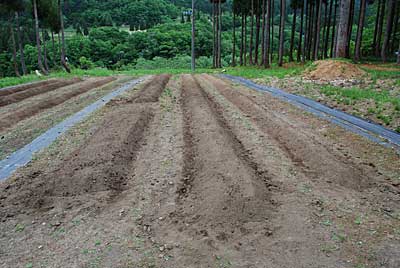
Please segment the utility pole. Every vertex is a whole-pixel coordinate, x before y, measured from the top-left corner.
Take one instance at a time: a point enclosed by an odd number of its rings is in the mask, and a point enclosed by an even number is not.
[[[191,64],[191,68],[192,72],[195,72],[195,0],[192,0],[192,32],[191,49],[191,58],[192,56]]]

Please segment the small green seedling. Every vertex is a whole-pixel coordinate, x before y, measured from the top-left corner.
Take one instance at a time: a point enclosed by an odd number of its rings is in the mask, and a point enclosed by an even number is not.
[[[22,232],[25,228],[26,227],[22,224],[18,223],[15,227],[15,232]]]
[[[362,223],[362,218],[363,217],[360,216],[356,217],[356,218],[354,222],[356,225],[361,225]]]
[[[323,225],[326,226],[331,226],[332,224],[332,222],[328,219],[320,223]]]

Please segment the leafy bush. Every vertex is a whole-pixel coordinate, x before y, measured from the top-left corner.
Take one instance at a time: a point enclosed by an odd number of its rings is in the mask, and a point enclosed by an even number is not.
[[[81,69],[86,70],[94,68],[94,66],[95,66],[93,62],[89,60],[85,57],[84,56],[79,59],[80,66],[79,64],[79,66]]]
[[[143,58],[139,58],[134,68],[135,69],[143,70],[166,69],[191,69],[191,57],[186,55],[181,55],[173,58],[167,59],[169,58],[156,57],[151,60],[147,60]],[[202,56],[196,59],[196,68],[208,68],[212,67],[212,58]]]
[[[181,69],[190,68],[191,64],[191,57],[189,56],[179,56],[169,59],[160,57],[156,57],[152,60],[147,60],[143,58],[139,58],[135,66],[135,69],[147,69],[149,70],[162,68]]]

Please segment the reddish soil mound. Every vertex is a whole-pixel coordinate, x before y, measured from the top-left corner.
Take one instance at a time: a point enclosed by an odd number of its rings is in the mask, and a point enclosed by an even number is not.
[[[304,77],[309,79],[316,80],[328,81],[335,80],[347,80],[356,79],[366,75],[366,72],[362,70],[356,65],[346,62],[337,61],[331,60],[327,60],[323,61],[315,61],[316,68],[310,71],[306,71],[305,75]]]

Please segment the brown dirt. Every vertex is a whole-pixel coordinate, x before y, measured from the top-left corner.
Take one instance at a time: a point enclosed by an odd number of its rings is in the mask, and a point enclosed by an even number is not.
[[[400,174],[400,170],[398,166],[399,156],[390,152],[387,158],[380,154],[382,150],[367,144],[355,135],[351,135],[342,130],[338,131],[340,136],[331,135],[336,131],[331,130],[322,136],[317,133],[327,128],[311,116],[307,116],[295,109],[291,109],[265,94],[260,94],[247,90],[233,90],[229,84],[209,76],[202,81],[209,81],[205,85],[209,87],[213,85],[222,95],[243,112],[246,117],[274,142],[271,146],[280,148],[295,168],[297,182],[300,188],[312,181],[313,185],[308,191],[315,193],[313,203],[317,201],[317,207],[322,211],[315,220],[329,226],[336,222],[338,228],[330,228],[333,233],[345,233],[353,239],[345,238],[342,245],[330,245],[329,255],[334,255],[334,251],[341,251],[345,258],[353,258],[357,256],[357,262],[375,267],[376,263],[387,261],[392,264],[383,267],[396,267],[399,263],[396,256],[400,251],[393,249],[399,245],[398,241],[392,244],[389,233],[393,232],[392,223],[397,230],[400,226],[398,219],[391,223],[386,220],[385,211],[399,211],[400,192],[398,180]],[[369,216],[370,226],[362,228],[355,224],[357,218]],[[372,224],[380,235],[371,238],[368,229]],[[351,243],[362,243],[366,243],[362,249],[354,249]],[[348,206],[351,212],[347,216],[343,216],[343,206]],[[383,244],[391,252],[386,255],[380,249]],[[346,231],[341,230],[340,224],[346,226]],[[279,214],[287,214],[286,210]],[[324,217],[329,219],[324,223]],[[324,138],[329,135],[329,139]],[[332,142],[333,137],[336,142]]]
[[[120,76],[117,80],[74,97],[61,104],[45,110],[29,118],[29,120],[24,120],[19,123],[12,126],[4,131],[0,131],[0,159],[3,159],[18,149],[29,143],[47,130],[63,120],[79,111],[85,107],[98,100],[105,95],[128,81],[134,79],[131,77]],[[51,96],[57,95],[56,90],[48,93],[42,94],[1,108],[1,113],[6,113],[7,111],[16,110],[21,107],[25,107],[33,105],[38,102]]]
[[[51,83],[46,85],[36,86],[33,88],[29,88],[23,91],[21,91],[5,96],[0,99],[0,107],[8,105],[12,103],[18,102],[27,98],[48,92],[57,89],[70,85],[77,83],[81,81],[83,81],[79,78],[75,78],[73,79],[67,80],[63,80],[53,83]]]
[[[97,87],[102,86],[115,80],[115,78],[111,77],[105,77],[107,78],[89,79],[86,81],[76,84],[77,88],[67,91],[60,92],[60,95],[51,96],[38,102],[33,105],[20,107],[19,109],[9,111],[1,115],[0,120],[0,131],[4,130],[15,124],[40,112],[60,104],[71,98],[79,95]]]
[[[232,242],[244,236],[268,235],[269,223],[265,219],[269,218],[274,209],[275,204],[271,199],[268,174],[259,171],[258,167],[249,157],[243,145],[237,138],[221,115],[219,106],[209,98],[191,76],[184,76],[182,83],[182,99],[184,122],[184,138],[185,144],[183,174],[184,179],[181,187],[178,188],[178,207],[174,219],[184,235],[196,240],[208,240],[209,248],[203,249],[209,253],[220,244]],[[189,259],[182,266],[189,265],[193,261]],[[252,230],[245,229],[247,225],[252,225]],[[184,226],[187,222],[190,227]]]
[[[325,81],[340,80],[345,80],[358,79],[366,75],[366,72],[360,69],[360,68],[353,64],[346,62],[337,61],[333,60],[324,60],[322,61],[316,61],[314,64],[317,66],[313,70],[305,72],[304,77],[308,79],[315,80]]]
[[[149,90],[142,92],[144,93],[139,95],[133,100],[137,103],[157,102],[161,94],[169,80],[171,76],[167,74],[163,74],[159,76],[158,75],[158,79],[151,80],[147,82],[144,86],[145,87],[156,89],[158,90]]]
[[[128,178],[129,165],[135,158],[147,128],[154,115],[153,108],[148,105],[133,104],[132,100],[139,95],[160,92],[160,88],[164,83],[166,76],[155,77],[154,82],[146,84],[137,96],[123,101],[110,102],[107,106],[112,110],[104,119],[100,127],[93,133],[90,140],[63,160],[62,165],[54,168],[51,173],[45,174],[38,172],[31,174],[24,180],[18,180],[10,187],[6,188],[6,194],[11,197],[5,200],[14,206],[11,210],[3,211],[0,215],[7,217],[16,213],[26,213],[22,208],[34,211],[44,211],[56,208],[68,209],[78,199],[86,199],[85,196],[101,200],[106,195],[108,200],[122,191]],[[85,206],[95,201],[86,200]]]
[[[91,140],[76,151],[59,167],[49,174],[36,173],[26,178],[24,182],[18,182],[7,190],[14,193],[12,197],[5,201],[18,205],[1,215],[9,217],[15,213],[25,213],[30,210],[43,212],[56,208],[63,210],[82,205],[89,206],[109,200],[120,193],[124,188],[128,179],[129,163],[135,158],[146,128],[153,116],[152,110],[147,107],[115,107],[115,113],[110,114],[99,130],[94,133]],[[27,180],[32,183],[26,185]],[[19,190],[14,192],[15,187]],[[124,113],[120,114],[122,108]],[[24,210],[19,210],[22,206]]]
[[[207,76],[207,80],[211,81],[224,97],[236,105],[240,110],[251,118],[258,127],[277,142],[278,146],[282,149],[293,162],[293,164],[300,168],[308,177],[318,180],[322,178],[329,183],[335,183],[347,187],[359,190],[369,187],[371,180],[368,173],[351,163],[348,159],[332,153],[323,146],[316,146],[315,141],[309,138],[308,133],[301,133],[287,122],[283,121],[277,116],[270,113],[263,112],[263,108],[252,98],[240,92],[232,91],[230,85],[211,76]]]
[[[114,267],[118,268],[139,267],[325,267],[329,268],[380,267],[395,268],[399,267],[400,225],[399,221],[400,203],[398,156],[393,152],[332,126],[262,93],[255,92],[208,75],[183,75],[179,80],[159,75],[143,85],[139,91],[132,91],[112,102],[95,115],[63,135],[57,143],[37,156],[35,160],[5,182],[0,183],[0,260],[4,267]]]
[[[29,89],[33,89],[44,86],[50,85],[58,82],[62,80],[59,79],[51,79],[47,80],[38,82],[25,84],[11,87],[5,88],[1,90],[0,91],[0,96],[4,96],[12,94]]]

